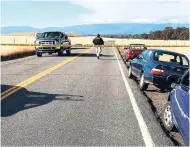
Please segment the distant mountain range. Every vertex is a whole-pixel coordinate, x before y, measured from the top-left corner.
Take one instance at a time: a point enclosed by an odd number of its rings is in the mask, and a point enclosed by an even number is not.
[[[15,26],[1,27],[1,34],[5,34],[21,32],[36,32],[55,31],[59,31],[76,33],[84,35],[94,35],[98,33],[106,35],[114,34],[112,35],[118,34],[122,35],[123,34],[137,34],[148,33],[151,31],[162,30],[166,27],[174,27],[172,28],[181,27],[185,27],[189,28],[189,24],[171,24],[167,23],[163,24],[153,24],[131,23],[112,23],[108,24],[92,24],[80,25],[65,27],[49,27],[41,29],[37,28],[30,27],[26,26]]]

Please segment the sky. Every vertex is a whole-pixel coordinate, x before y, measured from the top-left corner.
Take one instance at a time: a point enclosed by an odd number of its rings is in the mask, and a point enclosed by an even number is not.
[[[38,1],[35,0],[31,1],[20,1],[16,0],[12,1],[5,0],[1,0],[1,27],[10,26],[28,26],[37,28],[54,27],[58,27],[71,26],[85,24],[115,23],[189,23],[190,19],[190,2],[189,0],[139,0],[84,0],[52,1],[44,1],[46,0]]]

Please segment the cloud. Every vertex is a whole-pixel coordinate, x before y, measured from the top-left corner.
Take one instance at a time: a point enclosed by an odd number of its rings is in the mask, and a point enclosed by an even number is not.
[[[181,23],[189,23],[189,12],[190,2],[187,0],[176,1],[168,0],[169,1],[161,0],[108,0],[71,0],[72,3],[82,6],[91,10],[91,13],[81,15],[77,18],[77,22],[81,24],[84,23],[84,24],[95,23],[111,23],[115,22],[119,23],[126,22],[149,23],[176,23],[174,22]]]

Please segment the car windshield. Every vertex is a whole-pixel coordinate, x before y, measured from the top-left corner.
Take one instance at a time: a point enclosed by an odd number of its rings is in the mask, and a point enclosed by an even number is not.
[[[59,32],[47,32],[42,34],[42,38],[56,38],[61,36],[61,33]]]
[[[175,64],[184,65],[188,64],[189,66],[189,63],[187,59],[179,54],[177,54],[166,52],[162,52],[158,51],[154,53],[154,57],[153,58],[155,61],[164,62]],[[183,57],[183,61],[182,59]]]

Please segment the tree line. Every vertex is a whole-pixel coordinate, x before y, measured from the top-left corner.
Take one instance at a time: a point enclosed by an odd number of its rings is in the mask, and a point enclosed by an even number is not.
[[[175,29],[174,29],[171,27],[167,27],[163,30],[161,30],[153,31],[147,34],[148,33],[139,34],[131,35],[133,34],[125,35],[101,35],[104,37],[115,38],[119,38],[136,39],[143,39],[160,40],[188,40],[190,39],[189,34],[190,29],[185,27],[178,27]]]

